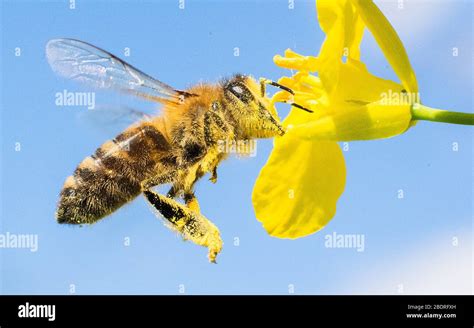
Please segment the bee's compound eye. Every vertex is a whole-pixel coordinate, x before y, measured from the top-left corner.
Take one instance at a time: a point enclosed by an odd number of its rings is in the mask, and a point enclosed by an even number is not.
[[[243,91],[242,87],[241,87],[237,85],[235,86],[233,86],[232,89],[235,93],[240,94],[244,93],[243,92]]]
[[[226,89],[241,101],[245,104],[247,104],[254,99],[251,93],[247,88],[245,85],[236,83],[232,83],[234,84],[229,84],[226,88]]]

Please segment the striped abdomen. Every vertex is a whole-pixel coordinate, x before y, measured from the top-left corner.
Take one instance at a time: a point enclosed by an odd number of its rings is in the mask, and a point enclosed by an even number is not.
[[[132,200],[141,193],[141,184],[145,180],[162,175],[164,180],[172,172],[172,165],[167,164],[167,155],[169,158],[170,145],[161,132],[152,123],[144,123],[137,126],[129,128],[112,140],[105,143],[96,150],[95,154],[84,159],[76,169],[73,175],[67,178],[61,192],[56,216],[59,223],[79,224],[92,223],[110,214],[126,203]]]

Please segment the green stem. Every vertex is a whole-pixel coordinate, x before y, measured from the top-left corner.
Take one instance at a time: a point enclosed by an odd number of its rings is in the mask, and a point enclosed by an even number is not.
[[[474,114],[470,113],[466,113],[449,111],[446,110],[434,109],[417,103],[412,106],[411,111],[413,120],[421,120],[438,122],[455,124],[470,125],[474,125]]]

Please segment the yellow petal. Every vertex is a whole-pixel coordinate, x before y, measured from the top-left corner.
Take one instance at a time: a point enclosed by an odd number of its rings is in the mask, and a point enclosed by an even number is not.
[[[370,73],[367,69],[364,63],[353,59],[348,59],[347,63],[341,66],[340,77],[336,92],[331,96],[335,97],[334,102],[340,101],[347,102],[362,102],[369,103],[378,101],[389,91],[400,94],[403,88],[401,85],[390,80],[380,78]]]
[[[328,33],[322,45],[318,56],[320,68],[318,74],[328,94],[332,92],[337,85],[339,78],[339,74],[342,63],[342,56],[344,49],[344,40],[343,35],[344,31],[344,27],[341,20],[337,18],[333,23],[331,30]]]
[[[347,14],[346,19],[345,30],[346,28],[345,37],[345,42],[347,50],[347,54],[344,50],[344,55],[348,57],[356,60],[360,60],[360,44],[362,40],[365,27],[365,25],[359,14],[356,12],[349,2],[347,2],[345,11]]]
[[[328,34],[334,26],[341,15],[342,9],[341,5],[341,1],[335,0],[317,0],[316,3],[317,15],[319,24],[322,30],[326,34]]]
[[[332,115],[326,115],[307,123],[295,125],[287,130],[286,136],[295,136],[303,139],[316,140],[348,141],[359,140],[368,140],[392,137],[406,131],[409,127],[411,119],[411,104],[395,105],[384,104],[379,102],[364,105],[356,104],[348,105],[342,110],[337,111]]]
[[[317,6],[318,18],[321,28],[326,34],[326,38],[323,43],[318,57],[320,70],[319,68],[318,72],[328,92],[331,93],[337,85],[339,78],[341,74],[340,70],[343,65],[342,57],[353,58],[351,59],[360,60],[360,46],[365,26],[360,16],[350,2],[346,0],[317,0]]]
[[[325,141],[317,142],[310,142],[284,136],[276,139],[274,148],[266,164],[261,171],[254,187],[252,198],[256,216],[270,235],[281,238],[299,238],[313,233],[324,227],[335,214],[337,201],[344,189],[346,175],[344,159],[340,148],[337,143]]]
[[[399,78],[402,84],[409,93],[418,93],[418,86],[415,74],[410,63],[407,53],[398,35],[388,20],[379,9],[372,1],[364,0],[351,0],[351,2],[356,8],[363,20],[365,24],[373,35],[388,61]]]

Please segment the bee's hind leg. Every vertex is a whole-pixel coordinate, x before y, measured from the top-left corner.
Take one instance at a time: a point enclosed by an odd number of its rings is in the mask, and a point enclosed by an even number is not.
[[[173,199],[157,193],[148,189],[143,192],[146,198],[151,205],[170,223],[169,226],[180,233],[186,238],[199,245],[207,247],[209,251],[208,256],[210,262],[215,262],[218,254],[222,248],[222,242],[218,228],[206,218],[197,212],[181,204]]]

